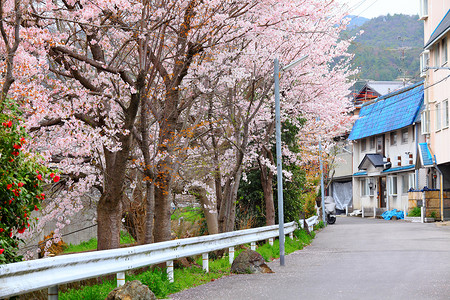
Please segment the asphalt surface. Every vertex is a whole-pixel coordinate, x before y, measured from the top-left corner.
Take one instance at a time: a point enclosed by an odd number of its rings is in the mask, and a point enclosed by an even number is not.
[[[353,217],[338,217],[336,223],[327,227],[317,234],[312,244],[304,249],[286,256],[284,267],[279,266],[279,260],[267,264],[276,273],[270,274],[257,274],[233,275],[172,295],[171,299],[335,299],[450,299],[450,226],[438,226],[434,223],[424,224],[406,222],[402,220],[390,221],[368,218],[364,219]]]

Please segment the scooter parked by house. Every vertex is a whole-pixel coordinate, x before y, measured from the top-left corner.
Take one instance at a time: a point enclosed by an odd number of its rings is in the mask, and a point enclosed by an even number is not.
[[[336,220],[336,204],[332,196],[327,196],[324,198],[325,212],[327,224],[334,224]]]

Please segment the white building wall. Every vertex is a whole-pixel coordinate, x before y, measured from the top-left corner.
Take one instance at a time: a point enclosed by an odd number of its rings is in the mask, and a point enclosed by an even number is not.
[[[355,176],[353,179],[353,209],[369,208],[379,207],[378,186],[378,177],[386,177],[386,208],[393,209],[404,210],[408,205],[408,193],[403,191],[403,183],[402,176],[406,176],[416,173],[414,168],[390,173],[381,173],[382,169],[371,166],[367,169],[367,176]],[[402,141],[402,130],[396,130],[397,140],[395,145],[391,144],[392,136],[390,132],[383,134],[385,143],[385,157],[390,159],[392,165],[390,169],[408,166],[416,164],[417,147],[417,143],[425,142],[425,136],[419,134],[416,142],[416,136],[414,132],[414,126],[408,126],[408,142]],[[362,152],[361,145],[363,144],[361,140],[354,141],[353,148],[353,173],[361,172],[358,167],[366,154],[376,153],[376,149],[370,146],[370,138],[366,138],[366,150]],[[373,196],[362,196],[361,181],[372,176],[375,180],[375,192]],[[418,187],[414,187],[421,189],[427,185],[426,177],[427,169],[419,169],[417,173],[418,175]],[[393,176],[397,176],[397,196],[389,195],[388,178]],[[420,129],[420,123],[415,127]],[[399,161],[398,157],[400,157],[400,166]]]

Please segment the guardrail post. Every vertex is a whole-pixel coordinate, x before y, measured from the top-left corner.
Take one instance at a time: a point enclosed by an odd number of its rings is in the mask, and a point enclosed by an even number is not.
[[[125,284],[125,272],[119,272],[116,274],[117,282],[117,287],[121,286]]]
[[[273,240],[274,242],[273,238],[269,238],[269,245],[272,246],[273,246]]]
[[[251,250],[256,251],[256,242],[251,242]]]
[[[169,280],[169,282],[174,282],[174,270],[173,261],[171,260],[172,261],[168,261],[166,262],[167,270],[167,276]]]
[[[374,216],[372,217],[376,218],[376,206],[374,206],[373,209]]]
[[[234,259],[234,247],[229,247],[229,261],[230,265],[233,263]]]
[[[348,215],[348,203],[345,207],[346,215],[347,217]]]
[[[364,206],[362,206],[362,218],[364,218],[365,217]]]
[[[58,285],[54,286],[52,286],[48,288],[48,300],[58,300]]]
[[[293,232],[289,233],[289,238],[292,239],[293,239]]]
[[[203,253],[202,256],[202,261],[203,271],[207,272],[207,273],[209,272],[209,268],[208,253]]]

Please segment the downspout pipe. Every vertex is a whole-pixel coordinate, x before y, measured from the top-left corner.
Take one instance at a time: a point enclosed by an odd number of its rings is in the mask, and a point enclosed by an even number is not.
[[[440,180],[440,207],[441,221],[444,221],[444,210],[443,191],[443,174],[437,165],[436,155],[434,155],[434,166],[437,171],[438,171]]]
[[[419,126],[415,123],[414,122],[415,144],[415,148],[414,155],[415,163],[417,166],[418,152],[418,148],[419,140],[418,142],[419,136]],[[415,185],[414,189],[417,190],[419,189],[419,171],[416,165],[415,170]]]

